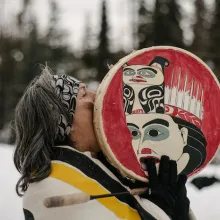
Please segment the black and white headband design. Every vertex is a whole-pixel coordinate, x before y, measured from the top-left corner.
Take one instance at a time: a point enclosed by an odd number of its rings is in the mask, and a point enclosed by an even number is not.
[[[60,119],[58,125],[57,135],[56,140],[60,142],[65,141],[68,136],[70,132],[74,115],[76,106],[76,100],[79,88],[79,86],[81,82],[74,78],[66,75],[54,75],[53,78],[52,86],[55,88],[55,92],[56,94],[60,99],[64,105],[70,116],[72,122],[68,122],[64,115],[60,114]]]

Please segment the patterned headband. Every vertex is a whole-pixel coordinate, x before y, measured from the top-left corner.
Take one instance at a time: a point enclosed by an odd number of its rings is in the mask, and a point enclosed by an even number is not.
[[[76,106],[76,100],[79,88],[79,86],[81,82],[74,78],[69,76],[63,75],[54,75],[52,85],[55,89],[55,91],[57,95],[60,99],[64,105],[70,116],[71,120],[70,122],[69,122],[62,113],[60,116],[57,132],[56,141],[61,142],[65,141],[68,136],[70,132],[74,115]]]

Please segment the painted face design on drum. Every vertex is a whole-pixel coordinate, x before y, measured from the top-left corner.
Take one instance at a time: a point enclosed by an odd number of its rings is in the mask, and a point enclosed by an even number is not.
[[[164,78],[161,65],[156,63],[155,63],[151,65],[153,66],[137,65],[131,65],[129,66],[125,64],[123,68],[123,82],[126,84],[130,85],[134,84],[153,85],[159,85],[163,83],[164,79]]]
[[[147,65],[130,65],[125,64],[123,67],[123,94],[124,108],[125,114],[135,114],[146,113],[150,112],[163,113],[163,99],[164,93],[163,89],[164,79],[164,69],[169,65],[169,61],[163,57],[157,56]]]
[[[131,85],[131,86],[136,84],[141,85],[146,85],[150,86],[155,85],[161,85],[164,81],[164,67],[169,65],[169,61],[163,57],[157,56],[148,64],[150,65],[131,65],[125,64],[123,67],[123,82],[126,84]]]
[[[158,167],[160,159],[162,155],[167,155],[173,160],[177,161],[178,169],[178,174],[185,168],[188,163],[189,159],[189,154],[183,152],[184,148],[187,144],[188,134],[188,129],[185,127],[179,129],[178,125],[173,120],[169,115],[161,114],[145,114],[145,120],[143,120],[143,115],[139,114],[133,114],[126,117],[128,127],[131,133],[132,137],[132,145],[135,153],[143,171],[146,171],[146,167],[143,163],[143,158],[155,158]]]

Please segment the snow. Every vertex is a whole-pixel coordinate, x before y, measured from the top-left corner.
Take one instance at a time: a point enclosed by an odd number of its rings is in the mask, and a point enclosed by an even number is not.
[[[22,209],[22,199],[17,196],[15,190],[15,185],[19,177],[19,174],[16,170],[13,163],[13,147],[6,145],[0,145],[0,168],[1,166],[0,173],[0,219],[3,220],[24,220]],[[220,218],[220,210],[218,205],[220,196],[220,185],[218,182],[210,187],[205,188],[201,190],[196,189],[192,184],[188,183],[187,185],[188,193],[189,198],[191,202],[191,207],[198,220],[208,220],[206,219],[219,220]],[[215,176],[220,178],[220,166],[210,165],[206,168],[199,174],[196,176]]]
[[[220,183],[216,183],[209,187],[206,187],[201,190],[199,190],[193,185],[188,183],[187,187],[188,195],[189,198],[191,203],[191,207],[198,220],[205,220],[209,219],[214,220],[219,220],[220,218],[219,200],[220,196]],[[220,179],[220,165],[209,165],[200,173],[195,176],[205,176],[210,177],[214,176]]]
[[[16,170],[13,163],[13,147],[6,145],[1,145],[0,148],[0,168],[1,166],[0,173],[0,219],[3,220],[24,220],[24,219],[22,211],[22,200],[16,194],[15,187],[16,183],[19,178],[19,174]]]

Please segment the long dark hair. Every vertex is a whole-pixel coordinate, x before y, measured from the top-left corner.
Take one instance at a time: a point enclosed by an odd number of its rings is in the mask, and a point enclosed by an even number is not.
[[[53,77],[48,67],[43,69],[42,74],[34,79],[28,86],[16,107],[15,114],[16,148],[14,154],[14,163],[16,168],[22,174],[16,185],[16,191],[19,196],[22,196],[27,189],[30,183],[37,182],[49,176],[51,169],[51,156],[52,152],[51,148],[56,144],[56,136],[60,115],[63,114],[70,121],[70,116],[63,106],[62,102],[58,98],[52,85]]]

